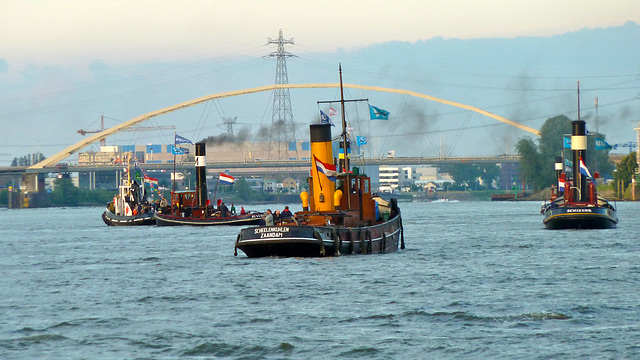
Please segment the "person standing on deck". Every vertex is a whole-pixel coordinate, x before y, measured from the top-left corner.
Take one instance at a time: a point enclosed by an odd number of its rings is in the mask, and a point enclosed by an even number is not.
[[[265,222],[265,226],[273,226],[274,224],[274,219],[272,213],[270,209],[267,209],[266,215],[264,217]]]

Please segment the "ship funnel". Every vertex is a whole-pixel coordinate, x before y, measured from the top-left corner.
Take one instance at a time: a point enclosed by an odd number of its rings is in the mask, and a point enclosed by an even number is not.
[[[206,201],[208,198],[208,193],[206,179],[206,143],[200,142],[195,144],[195,157],[196,179],[196,189],[197,203],[198,207],[206,206]]]
[[[331,124],[311,124],[310,129],[311,153],[311,165],[313,205],[312,210],[319,211],[334,211],[334,200],[336,168],[333,157],[331,138]],[[329,178],[332,177],[334,181]]]
[[[585,201],[588,197],[587,177],[580,172],[580,164],[581,160],[586,164],[587,160],[586,155],[587,145],[587,141],[585,121],[581,120],[572,121],[572,129],[571,146],[573,157],[573,176],[572,189],[574,201],[579,202]],[[566,192],[569,189],[565,189]]]
[[[557,195],[558,197],[562,195],[560,189],[564,187],[562,186],[561,185],[561,175],[563,171],[563,157],[559,156],[557,156],[555,162],[555,169],[557,182],[556,185],[558,190],[557,191]]]

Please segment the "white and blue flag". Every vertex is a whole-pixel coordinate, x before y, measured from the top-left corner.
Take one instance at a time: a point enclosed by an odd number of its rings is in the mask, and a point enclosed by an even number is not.
[[[330,124],[331,126],[335,126],[332,121],[330,117],[327,115],[321,110],[320,109],[321,119],[321,123],[324,124]]]
[[[175,134],[175,139],[174,144],[192,144],[194,143],[190,140],[186,138],[179,135]]]
[[[387,111],[371,105],[369,105],[370,115],[370,119],[373,120],[388,120],[390,113]]]

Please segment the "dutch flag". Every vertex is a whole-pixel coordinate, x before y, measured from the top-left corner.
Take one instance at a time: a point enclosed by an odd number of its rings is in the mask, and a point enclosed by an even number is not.
[[[324,163],[318,159],[314,156],[315,163],[316,165],[317,171],[322,173],[326,175],[330,181],[336,182],[336,165],[335,165]]]
[[[591,174],[590,174],[588,169],[584,163],[582,157],[580,157],[580,161],[579,165],[580,173],[590,178],[592,178]]]
[[[219,173],[219,181],[224,184],[232,184],[235,182],[235,178],[230,175],[223,173]]]

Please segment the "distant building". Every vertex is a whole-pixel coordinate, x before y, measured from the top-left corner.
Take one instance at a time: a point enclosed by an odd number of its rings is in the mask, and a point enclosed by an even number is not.
[[[498,189],[503,190],[511,190],[514,186],[517,187],[520,182],[520,168],[518,163],[508,163],[500,165],[500,176],[498,180]]]
[[[266,160],[310,160],[310,142],[305,141],[280,143],[268,142],[225,142],[217,144],[207,143],[207,162],[221,161],[240,162],[250,162]],[[118,164],[126,164],[128,157],[132,155],[132,160],[142,163],[170,163],[183,161],[186,156],[173,154],[174,144],[162,145],[154,144],[146,145],[133,145],[101,146],[99,152],[91,151],[78,154],[78,165],[102,165],[106,166]],[[186,149],[185,154],[194,156],[194,144],[180,144],[174,147]]]
[[[297,193],[299,190],[299,185],[298,181],[290,177],[288,177],[283,180],[282,184],[282,188],[283,192],[290,193]]]
[[[263,189],[263,181],[264,181],[262,177],[244,177],[243,179],[246,181],[249,186],[250,190],[261,192]]]
[[[399,180],[400,168],[396,166],[389,166],[383,165],[379,167],[379,191],[392,193],[396,191],[399,187]]]
[[[379,177],[379,191],[384,192],[410,191],[411,187],[415,185],[423,188],[426,190],[431,190],[442,189],[443,184],[448,182],[452,183],[454,182],[450,175],[445,173],[439,173],[438,168],[433,166],[380,166],[378,175]]]

